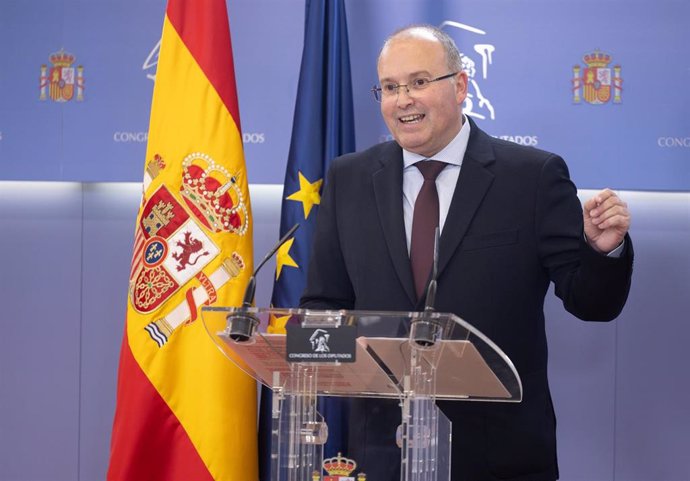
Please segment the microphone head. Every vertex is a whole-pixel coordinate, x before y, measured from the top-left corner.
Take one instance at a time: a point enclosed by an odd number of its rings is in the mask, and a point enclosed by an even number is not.
[[[414,348],[425,350],[430,350],[435,348],[443,337],[443,330],[441,325],[437,321],[425,316],[420,319],[413,320],[411,326],[410,337],[409,341]]]
[[[244,343],[253,340],[253,337],[259,324],[259,319],[252,314],[245,312],[235,312],[226,317],[227,325],[225,334],[237,343]]]

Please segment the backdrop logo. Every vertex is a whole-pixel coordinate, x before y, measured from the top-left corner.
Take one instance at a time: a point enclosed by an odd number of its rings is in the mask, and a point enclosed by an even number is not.
[[[46,100],[48,95],[53,101],[60,102],[66,102],[71,100],[76,96],[77,101],[83,101],[84,79],[84,68],[80,64],[76,69],[72,66],[77,58],[74,55],[66,52],[62,48],[60,51],[50,55],[49,59],[52,65],[48,68],[45,64],[41,65],[40,88],[40,100]]]
[[[146,73],[146,77],[154,81],[155,81],[158,60],[160,49],[161,42],[160,39],[149,53],[145,60],[142,66],[142,70]]]
[[[607,104],[613,96],[613,104],[621,103],[622,82],[621,71],[621,65],[616,65],[612,69],[607,66],[611,63],[611,55],[597,50],[584,55],[583,59],[586,66],[582,70],[580,65],[573,66],[573,103],[577,104],[581,103],[582,97],[588,103],[595,105]]]
[[[485,43],[475,43],[473,46],[474,53],[470,56],[467,52],[461,52],[463,68],[467,73],[468,77],[468,93],[463,106],[463,114],[480,119],[488,119],[495,120],[495,109],[489,97],[485,95],[482,89],[488,77],[489,67],[492,63],[492,54],[496,49],[493,44]],[[486,32],[478,28],[467,25],[454,21],[446,20],[439,27],[445,30],[457,29],[479,35],[486,35]],[[481,75],[479,75],[477,64],[481,64]]]

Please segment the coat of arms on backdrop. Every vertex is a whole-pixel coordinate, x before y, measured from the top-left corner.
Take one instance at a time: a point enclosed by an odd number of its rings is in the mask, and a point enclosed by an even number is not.
[[[616,65],[612,68],[608,67],[612,59],[609,54],[596,50],[583,56],[583,60],[586,65],[583,69],[580,65],[574,65],[572,82],[573,98],[573,103],[577,104],[581,103],[582,97],[588,103],[595,105],[607,104],[613,97],[613,104],[621,103],[622,84],[621,65]]]
[[[48,96],[55,102],[66,102],[76,98],[77,101],[83,101],[84,79],[84,69],[82,65],[73,68],[76,58],[73,54],[61,50],[50,55],[49,59],[52,65],[49,68],[46,64],[41,65],[40,76],[40,100],[46,100]]]

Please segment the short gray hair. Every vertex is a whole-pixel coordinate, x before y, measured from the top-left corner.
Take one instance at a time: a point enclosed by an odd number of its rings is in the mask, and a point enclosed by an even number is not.
[[[453,39],[448,34],[437,27],[429,24],[412,24],[397,30],[390,35],[385,41],[379,53],[378,58],[379,60],[385,48],[394,40],[401,37],[414,36],[415,31],[422,31],[432,36],[441,43],[445,53],[448,68],[453,72],[459,72],[463,70],[462,60],[462,56]]]

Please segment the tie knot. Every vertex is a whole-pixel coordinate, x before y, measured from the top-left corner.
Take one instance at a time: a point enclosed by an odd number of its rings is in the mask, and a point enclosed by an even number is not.
[[[419,170],[422,174],[425,180],[431,181],[435,181],[437,177],[447,164],[444,162],[432,160],[428,160],[424,161],[420,161],[414,164]]]

